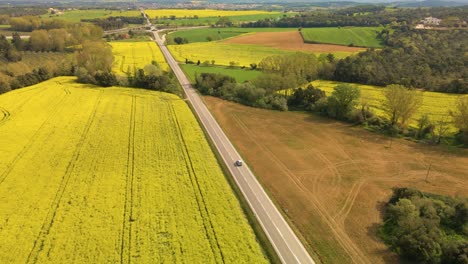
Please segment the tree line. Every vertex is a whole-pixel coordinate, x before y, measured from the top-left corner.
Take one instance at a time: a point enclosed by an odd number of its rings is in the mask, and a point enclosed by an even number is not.
[[[447,111],[447,120],[432,120],[425,114],[417,120],[417,127],[410,127],[409,124],[417,111],[422,105],[423,101],[422,92],[399,84],[391,84],[382,89],[383,107],[387,117],[377,116],[372,112],[366,99],[361,97],[359,88],[349,84],[341,84],[336,86],[330,96],[326,96],[325,92],[310,85],[304,89],[304,85],[318,78],[323,78],[333,73],[334,58],[331,54],[318,57],[312,54],[300,53],[294,54],[268,57],[259,62],[259,67],[263,70],[263,74],[248,82],[240,84],[236,82],[234,78],[221,74],[203,73],[196,77],[195,87],[203,94],[218,97],[250,106],[285,111],[289,109],[313,112],[333,118],[366,126],[376,131],[380,131],[394,136],[403,135],[433,144],[439,144],[446,137],[451,124],[458,128],[459,132],[456,136],[456,141],[468,146],[468,96],[462,97],[451,111]]]
[[[456,198],[425,193],[414,189],[404,188],[395,188],[391,197],[386,206],[384,217],[384,224],[380,227],[379,235],[390,248],[404,259],[418,263],[445,264],[463,264],[468,263],[468,199]]]
[[[447,7],[427,8],[401,8],[387,9],[383,6],[375,5],[364,5],[362,6],[352,7],[343,9],[319,11],[300,13],[294,16],[285,16],[278,20],[274,19],[263,19],[253,22],[242,23],[242,27],[292,27],[296,28],[303,27],[327,27],[350,26],[361,26],[404,25],[412,25],[418,22],[425,17],[432,16],[444,19],[444,20],[451,21],[455,18],[456,21],[464,20],[468,11],[468,6],[445,8]],[[455,26],[463,26],[461,23]]]
[[[80,20],[83,22],[87,22],[91,23],[100,27],[104,30],[111,30],[123,28],[127,26],[129,25],[127,24],[144,24],[147,20],[143,17],[129,17],[119,16],[117,17],[100,18],[90,19],[84,19]]]
[[[395,83],[432,91],[467,94],[468,90],[468,85],[467,81],[468,75],[467,61],[465,53],[468,45],[468,32],[464,30],[449,30],[445,31],[433,30],[416,30],[403,27],[391,33],[384,29],[381,33],[387,46],[381,50],[369,49],[356,55],[349,56],[337,62],[333,78],[334,80],[383,86]]]

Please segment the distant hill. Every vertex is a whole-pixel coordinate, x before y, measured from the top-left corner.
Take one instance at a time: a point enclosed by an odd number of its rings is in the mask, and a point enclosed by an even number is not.
[[[411,1],[407,2],[405,1],[399,2],[395,2],[396,6],[403,7],[451,7],[468,5],[468,1],[454,1],[434,0],[426,0],[424,1]]]

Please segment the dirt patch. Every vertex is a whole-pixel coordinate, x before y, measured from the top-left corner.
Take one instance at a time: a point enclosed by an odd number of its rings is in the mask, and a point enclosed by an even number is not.
[[[357,52],[365,50],[364,48],[342,46],[338,45],[320,44],[309,44],[304,42],[302,37],[298,31],[294,31],[290,32],[259,32],[257,33],[244,35],[226,40],[223,42],[227,43],[244,44],[249,44],[260,45],[282,49],[288,50],[301,51],[318,52],[322,53],[337,52]]]
[[[433,147],[401,140],[390,140],[386,137],[338,122],[320,117],[302,113],[270,111],[247,107],[210,97],[204,97],[207,105],[248,164],[254,171],[269,192],[276,200],[283,211],[300,231],[315,257],[325,263],[397,263],[396,256],[379,240],[376,234],[380,222],[383,205],[391,194],[391,188],[397,186],[415,187],[424,191],[448,195],[466,196],[466,187],[468,183],[468,151],[461,151],[457,154],[449,153],[439,147]],[[425,179],[429,164],[432,164],[427,183]]]

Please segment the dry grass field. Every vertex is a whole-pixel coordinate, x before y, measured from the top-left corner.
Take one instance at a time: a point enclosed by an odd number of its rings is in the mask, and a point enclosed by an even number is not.
[[[357,52],[365,50],[364,48],[350,47],[346,46],[323,44],[311,44],[305,43],[299,31],[292,31],[290,32],[260,32],[249,34],[244,35],[237,37],[231,38],[224,41],[225,43],[242,44],[246,44],[261,45],[280,49],[297,51],[301,51],[321,53],[348,52]]]
[[[468,151],[464,150],[453,151],[400,140],[389,141],[386,137],[343,123],[304,113],[271,111],[247,107],[211,97],[205,97],[205,101],[224,130],[263,184],[308,243],[310,250],[316,259],[324,263],[396,263],[398,258],[376,236],[377,227],[381,222],[382,207],[391,194],[391,188],[397,186],[407,186],[438,194],[466,196],[468,181]],[[429,164],[433,165],[425,182]]]

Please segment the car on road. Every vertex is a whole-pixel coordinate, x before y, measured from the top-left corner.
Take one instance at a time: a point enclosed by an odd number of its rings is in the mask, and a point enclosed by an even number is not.
[[[243,165],[243,161],[242,160],[238,160],[234,163],[236,164],[234,165],[239,167]]]

